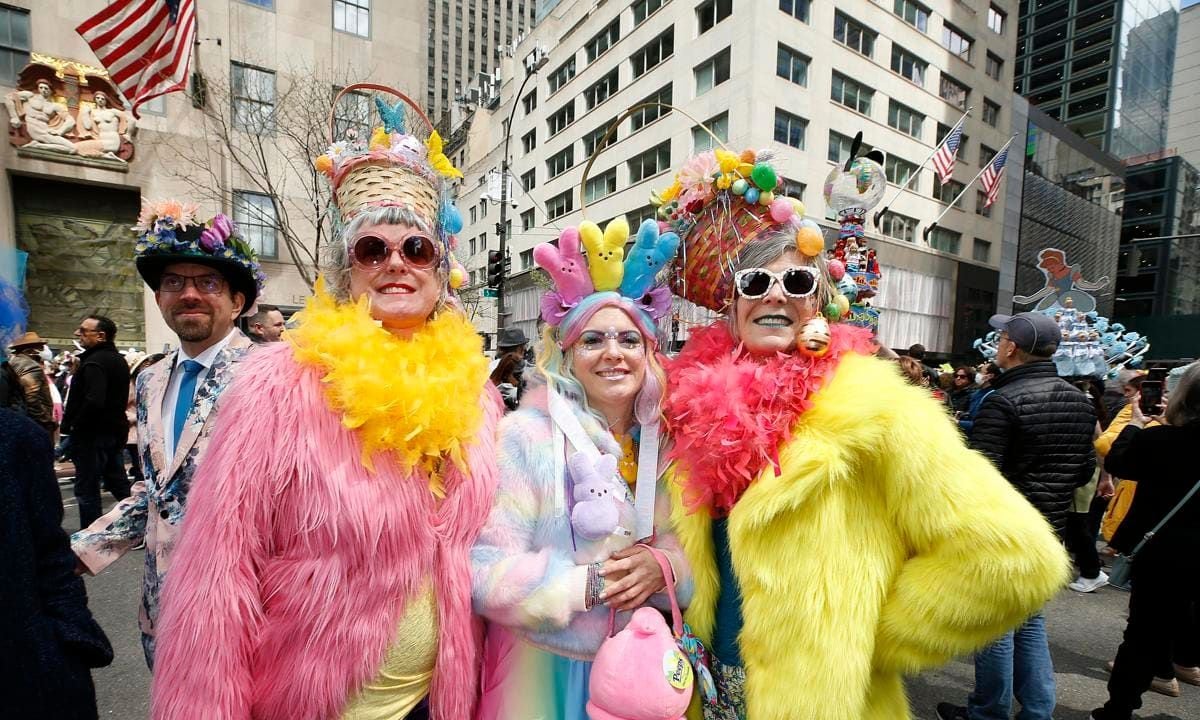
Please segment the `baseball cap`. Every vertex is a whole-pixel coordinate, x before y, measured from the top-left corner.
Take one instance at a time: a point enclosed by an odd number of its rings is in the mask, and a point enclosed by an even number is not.
[[[996,330],[1004,331],[1010,340],[1020,349],[1026,352],[1033,352],[1034,348],[1051,344],[1057,346],[1061,338],[1061,332],[1057,323],[1051,317],[1039,312],[1024,312],[1014,315],[995,314],[989,320],[989,325]]]

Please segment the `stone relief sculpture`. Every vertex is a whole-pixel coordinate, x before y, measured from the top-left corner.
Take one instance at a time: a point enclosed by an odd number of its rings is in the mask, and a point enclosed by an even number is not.
[[[75,62],[33,53],[31,62],[19,74],[17,88],[3,99],[8,112],[10,143],[22,152],[48,159],[60,154],[66,162],[96,164],[122,170],[134,156],[133,135],[135,131],[134,120],[121,103],[119,93],[103,70]],[[75,156],[80,160],[68,160],[65,156]]]

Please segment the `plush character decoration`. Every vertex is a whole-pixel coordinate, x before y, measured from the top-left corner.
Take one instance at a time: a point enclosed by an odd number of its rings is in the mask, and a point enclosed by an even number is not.
[[[575,504],[571,514],[571,523],[576,533],[589,540],[601,539],[615,532],[619,522],[617,488],[614,481],[617,471],[617,457],[607,454],[601,454],[597,457],[582,452],[574,454],[569,460],[568,464],[573,483],[573,497]]]
[[[635,611],[627,627],[603,644],[597,654],[590,674],[587,712],[590,720],[682,720],[691,698],[695,675],[686,655],[678,649],[670,629],[659,610],[643,606]]]
[[[621,285],[624,271],[624,247],[630,233],[628,224],[624,218],[616,218],[608,224],[602,233],[598,225],[587,220],[579,225],[579,232],[588,254],[588,267],[595,290],[600,292],[616,290]]]
[[[797,345],[801,353],[811,357],[822,357],[828,350],[831,339],[829,326],[826,320],[820,315],[815,315],[803,324],[797,337]]]
[[[533,256],[535,263],[549,274],[554,282],[562,302],[572,306],[585,296],[593,292],[593,284],[588,272],[588,268],[580,248],[580,233],[575,227],[569,227],[560,234],[558,248],[548,243],[540,244],[533,249]]]
[[[673,232],[660,233],[657,221],[648,218],[640,226],[634,246],[624,264],[624,276],[620,286],[620,292],[623,296],[633,299],[641,298],[654,286],[656,276],[661,269],[675,257],[679,244],[679,236]]]

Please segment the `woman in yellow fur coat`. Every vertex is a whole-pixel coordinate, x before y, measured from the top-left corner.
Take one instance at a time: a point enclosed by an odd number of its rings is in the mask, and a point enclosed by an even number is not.
[[[967,449],[946,410],[925,391],[905,384],[893,363],[877,358],[868,332],[842,324],[827,325],[821,312],[838,317],[821,237],[782,207],[731,197],[713,212],[702,196],[688,205],[694,212],[670,218],[684,237],[683,295],[694,303],[725,312],[725,319],[695,332],[669,369],[667,415],[675,439],[674,522],[694,574],[694,594],[685,619],[709,650],[717,701],[696,694],[706,720],[904,720],[910,716],[902,678],[979,648],[1035,613],[1069,579],[1067,556],[1046,521],[981,455]]]

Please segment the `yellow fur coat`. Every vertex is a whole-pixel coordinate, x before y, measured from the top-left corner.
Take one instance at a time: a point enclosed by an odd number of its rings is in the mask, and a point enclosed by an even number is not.
[[[747,708],[749,720],[906,720],[910,715],[901,678],[980,648],[1042,607],[1068,579],[1068,558],[1049,525],[981,455],[967,449],[952,420],[927,391],[904,384],[891,362],[849,354],[796,426],[792,440],[782,449],[780,477],[769,465],[732,508],[728,527],[734,572],[741,588],[744,623],[738,640],[747,676]],[[711,640],[719,583],[708,512],[686,512],[678,476],[673,484],[675,525],[694,574],[695,591],[686,618],[703,641]]]

